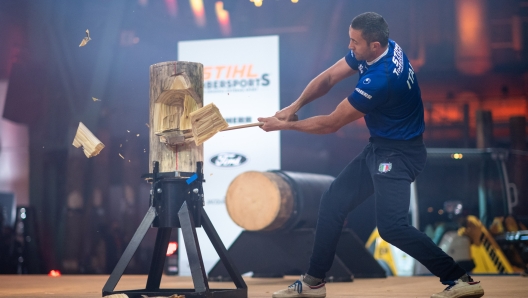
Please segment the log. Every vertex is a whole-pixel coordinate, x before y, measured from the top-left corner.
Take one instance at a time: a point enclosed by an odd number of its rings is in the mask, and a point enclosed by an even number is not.
[[[274,230],[281,227],[290,217],[293,211],[293,196],[292,191],[287,182],[275,173],[266,172],[248,171],[237,176],[231,183],[228,188],[226,196],[226,207],[231,218],[239,226],[249,231],[267,231]]]
[[[158,161],[160,166],[160,172],[182,171],[189,172],[196,172],[196,161],[203,161],[203,145],[197,146],[191,141],[176,145],[160,142],[160,136],[172,131],[176,132],[187,133],[191,131],[190,114],[203,106],[203,65],[199,63],[179,61],[172,61],[154,64],[150,66],[150,94],[149,111],[150,143],[149,162],[151,166],[153,161]]]

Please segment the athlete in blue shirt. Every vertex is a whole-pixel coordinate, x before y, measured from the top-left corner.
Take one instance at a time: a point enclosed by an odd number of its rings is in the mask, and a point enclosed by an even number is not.
[[[317,134],[333,133],[345,125],[363,117],[371,134],[370,142],[358,156],[351,161],[332,183],[321,199],[314,244],[308,271],[304,276],[286,289],[274,293],[273,298],[292,297],[326,297],[324,278],[326,273],[331,267],[343,225],[348,213],[373,194],[375,198],[377,227],[381,237],[419,261],[448,286],[444,291],[430,296],[434,298],[447,297],[481,297],[484,292],[479,282],[474,282],[458,264],[438,247],[429,237],[408,224],[408,214],[410,199],[410,185],[425,166],[426,152],[422,137],[424,131],[423,106],[418,82],[411,64],[399,45],[390,39],[388,25],[381,15],[369,11],[354,18],[349,28],[350,53],[312,80],[294,103],[278,112],[272,117],[258,119],[265,124],[261,127],[264,131],[291,130]],[[324,95],[338,82],[359,72],[359,80],[351,95],[344,99],[331,114],[295,121],[295,113],[303,106]]]

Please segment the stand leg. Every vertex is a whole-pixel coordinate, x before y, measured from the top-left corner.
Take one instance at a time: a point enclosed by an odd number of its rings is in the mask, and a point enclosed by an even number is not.
[[[178,215],[181,227],[191,271],[191,273],[194,285],[195,291],[199,293],[209,291],[209,286],[198,241],[193,217],[186,202],[184,202],[179,210]]]
[[[170,236],[172,228],[158,228],[156,240],[147,281],[146,289],[150,291],[157,290],[159,289],[164,267],[168,245],[170,240]]]
[[[237,288],[247,288],[246,284],[231,258],[228,253],[219,236],[213,226],[205,211],[202,208],[201,212],[202,222],[202,226],[206,233],[219,256],[221,261],[224,265],[233,282],[234,282]]]
[[[103,288],[103,292],[112,292],[115,288],[121,277],[123,273],[130,261],[141,242],[149,228],[156,215],[155,209],[154,207],[150,207],[140,225],[133,236],[131,240],[110,276]]]

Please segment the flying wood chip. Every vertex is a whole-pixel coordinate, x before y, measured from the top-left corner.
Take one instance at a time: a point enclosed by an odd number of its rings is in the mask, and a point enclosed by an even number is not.
[[[73,145],[77,148],[82,146],[85,154],[88,158],[98,155],[101,150],[105,147],[103,143],[80,121],[76,134],[74,138]]]
[[[94,97],[92,97],[92,100],[95,101],[101,101],[101,100]]]
[[[80,47],[81,47],[85,46],[88,42],[89,41],[91,40],[89,33],[89,31],[87,28],[86,33],[86,37],[84,37],[79,46]]]

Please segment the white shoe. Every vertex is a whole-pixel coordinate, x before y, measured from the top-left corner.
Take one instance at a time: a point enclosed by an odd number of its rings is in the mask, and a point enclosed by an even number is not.
[[[324,282],[319,284],[315,286],[311,286],[303,281],[303,275],[300,279],[296,281],[286,289],[275,292],[272,296],[274,298],[279,298],[302,297],[318,297],[322,298],[326,297],[326,290]]]
[[[439,293],[431,295],[431,298],[462,298],[460,297],[469,298],[476,298],[484,296],[484,291],[479,282],[475,282],[471,277],[467,276],[467,281],[462,280],[462,278],[455,281],[451,284],[443,291]]]

